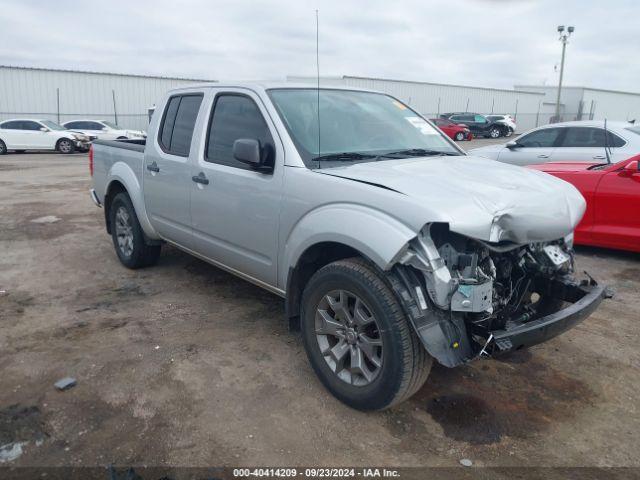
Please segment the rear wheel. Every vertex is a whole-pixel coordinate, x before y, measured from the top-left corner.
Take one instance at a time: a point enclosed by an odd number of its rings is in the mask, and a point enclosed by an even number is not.
[[[326,388],[341,401],[354,408],[362,410],[379,410],[388,408],[409,398],[424,384],[429,373],[432,361],[406,319],[401,307],[390,289],[375,268],[358,257],[330,263],[314,274],[305,288],[302,299],[301,322],[304,345],[311,365]]]
[[[159,257],[161,250],[161,245],[150,245],[146,243],[143,232],[136,215],[135,210],[127,193],[122,192],[116,195],[111,204],[110,209],[110,221],[112,238],[115,249],[121,263],[128,268],[135,269],[155,264]]]
[[[495,139],[500,137],[501,133],[500,129],[497,127],[492,127],[489,132],[489,137]]]
[[[58,141],[56,145],[56,149],[59,153],[66,154],[70,154],[74,152],[75,150],[75,145],[70,139],[64,138]]]
[[[3,155],[7,153],[7,150],[6,145],[1,139],[0,142],[0,155]]]
[[[465,137],[464,133],[463,132],[459,132],[455,134],[455,140],[458,141],[463,141]]]

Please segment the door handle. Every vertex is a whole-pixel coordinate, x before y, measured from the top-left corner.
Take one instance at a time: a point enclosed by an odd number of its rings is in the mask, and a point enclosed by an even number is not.
[[[602,155],[598,155],[591,157],[594,159],[602,160],[606,159],[606,156]]]
[[[209,180],[206,177],[203,172],[200,172],[199,175],[195,176],[192,176],[192,180],[196,183],[207,185],[209,184]]]
[[[549,158],[549,155],[545,154],[540,154],[542,155],[538,155],[538,158]]]
[[[151,171],[156,173],[160,171],[159,167],[158,167],[156,162],[155,161],[150,164],[146,166],[147,170]]]

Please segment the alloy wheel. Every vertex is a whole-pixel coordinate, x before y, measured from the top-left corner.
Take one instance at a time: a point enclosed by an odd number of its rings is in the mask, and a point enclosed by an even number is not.
[[[66,140],[62,140],[59,144],[59,148],[62,153],[70,153],[72,148],[72,145],[70,141]]]
[[[116,212],[115,221],[115,228],[118,246],[122,254],[126,257],[132,256],[133,248],[133,228],[131,218],[127,210],[124,206],[120,206]]]
[[[357,295],[345,290],[332,290],[321,299],[316,309],[315,322],[315,328],[316,338],[322,354],[328,366],[342,381],[355,386],[364,386],[373,382],[380,372],[383,362],[383,342],[377,321],[370,308]]]

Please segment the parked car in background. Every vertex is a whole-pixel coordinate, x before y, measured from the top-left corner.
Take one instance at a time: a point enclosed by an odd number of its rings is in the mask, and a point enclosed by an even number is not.
[[[0,155],[10,150],[21,152],[28,150],[56,150],[62,153],[72,153],[77,150],[82,151],[88,151],[92,138],[84,134],[70,131],[50,120],[30,119],[13,119],[0,122]]]
[[[442,118],[430,119],[434,124],[448,136],[456,141],[471,140],[473,139],[473,135],[469,129],[465,124],[457,124],[448,119]]]
[[[515,120],[512,116],[507,114],[504,115],[492,114],[485,116],[492,122],[502,123],[508,127],[508,130],[506,130],[504,136],[509,138],[516,130],[517,126]]]
[[[440,115],[440,117],[448,119],[455,123],[467,125],[474,137],[479,137],[498,138],[506,135],[508,128],[504,123],[490,121],[488,118],[481,114],[466,112],[454,112]]]
[[[590,315],[604,298],[605,289],[592,280],[576,280],[570,238],[584,211],[586,202],[573,186],[547,174],[469,156],[409,106],[383,93],[336,88],[317,90],[306,85],[212,84],[174,89],[163,98],[151,120],[148,140],[95,141],[89,156],[93,201],[104,208],[105,223],[119,261],[128,268],[148,267],[157,261],[164,241],[284,297],[290,326],[299,329],[310,363],[322,382],[337,398],[361,410],[382,410],[409,398],[425,383],[434,359],[448,367],[537,344],[562,333]],[[317,115],[318,96],[324,99]]]
[[[626,160],[611,164],[595,164],[588,162],[556,162],[529,166],[532,168],[549,173],[572,184],[582,193],[587,203],[587,209],[574,234],[574,240],[576,244],[591,245],[640,252],[640,154]]]
[[[553,162],[577,162],[600,163],[607,162],[607,153],[612,163],[616,163],[640,153],[640,127],[627,122],[607,122],[607,136],[605,137],[604,121],[573,121],[546,125],[527,132],[506,144],[492,145],[471,149],[470,154],[517,165],[526,165]]]
[[[105,120],[73,120],[61,124],[70,130],[77,131],[105,140],[146,138],[146,132],[137,130],[124,129],[109,121]]]

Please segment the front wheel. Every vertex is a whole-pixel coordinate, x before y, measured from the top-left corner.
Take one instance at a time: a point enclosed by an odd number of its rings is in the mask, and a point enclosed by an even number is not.
[[[161,250],[161,245],[150,245],[146,243],[143,232],[136,215],[134,207],[128,194],[123,192],[116,195],[111,204],[110,209],[110,224],[113,243],[117,254],[121,263],[128,268],[135,269],[155,264],[159,257]]]
[[[303,341],[311,365],[326,388],[341,401],[354,408],[361,410],[379,410],[388,408],[405,400],[415,393],[425,382],[431,367],[432,360],[409,324],[395,296],[379,273],[363,259],[351,258],[329,264],[314,274],[305,288],[302,299],[301,318]]]
[[[75,151],[75,147],[74,143],[70,140],[66,138],[64,138],[59,140],[56,146],[56,149],[59,153],[64,154],[70,154],[74,152]]]
[[[512,128],[510,127],[508,127],[505,132],[505,137],[511,137],[514,132]]]
[[[455,140],[458,141],[463,141],[465,138],[465,136],[463,132],[459,132],[455,134]]]

